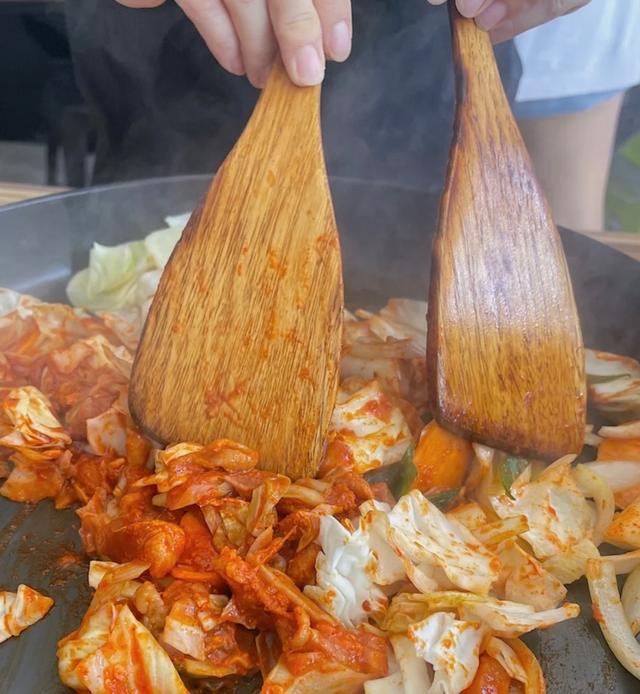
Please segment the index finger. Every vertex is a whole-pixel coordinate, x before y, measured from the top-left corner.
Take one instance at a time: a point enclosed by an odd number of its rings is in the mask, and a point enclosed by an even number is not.
[[[269,10],[274,32],[278,43],[284,64],[293,82],[301,86],[318,85],[324,77],[325,59],[322,42],[322,33],[320,20],[312,0],[269,0]]]

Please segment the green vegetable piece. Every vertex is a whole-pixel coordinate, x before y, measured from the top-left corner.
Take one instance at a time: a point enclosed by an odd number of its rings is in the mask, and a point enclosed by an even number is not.
[[[395,478],[389,485],[390,490],[396,500],[408,492],[417,476],[417,469],[413,463],[416,447],[413,443],[409,445],[398,466],[398,472]]]
[[[460,488],[455,488],[427,496],[426,497],[427,499],[443,512],[447,510],[451,503],[457,496],[459,494]]]
[[[388,465],[382,466],[366,472],[363,476],[369,484],[373,484],[382,482],[385,483],[396,500],[408,492],[417,476],[417,470],[413,462],[415,451],[415,444],[411,444],[407,449],[403,457],[399,462]]]
[[[524,459],[512,456],[507,456],[503,462],[499,465],[499,472],[500,480],[507,495],[512,499],[514,499],[511,490],[512,485],[528,465],[528,461]]]
[[[431,412],[425,412],[421,417],[421,419],[425,426],[430,423],[433,419]]]

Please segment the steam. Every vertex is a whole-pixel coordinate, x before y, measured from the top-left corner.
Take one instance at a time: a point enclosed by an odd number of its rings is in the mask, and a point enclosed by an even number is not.
[[[371,0],[366,2],[355,0],[354,5],[354,52],[346,64],[329,66],[323,101],[323,129],[327,163],[330,174],[379,181],[439,194],[442,189],[451,138],[454,104],[454,82],[447,11],[445,6],[432,7],[423,0]],[[513,97],[520,73],[519,61],[512,44],[498,47],[497,54],[508,91]]]

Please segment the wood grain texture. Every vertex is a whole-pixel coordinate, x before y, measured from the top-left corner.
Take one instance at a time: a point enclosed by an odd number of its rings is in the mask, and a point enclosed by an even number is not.
[[[434,245],[429,303],[427,360],[430,394],[436,418],[441,424],[480,442],[521,455],[549,460],[582,449],[586,401],[583,343],[568,270],[560,239],[503,91],[488,35],[453,10],[451,18],[457,89],[457,108],[446,185],[441,204],[438,232]]]
[[[296,477],[314,474],[321,455],[335,399],[342,332],[343,294],[340,248],[323,156],[319,116],[320,88],[297,88],[290,82],[281,64],[277,64],[242,136],[218,172],[200,208],[194,212],[164,272],[148,317],[134,364],[130,394],[131,412],[143,429],[164,443],[189,440],[204,443],[216,438],[230,438],[257,449],[261,467]]]

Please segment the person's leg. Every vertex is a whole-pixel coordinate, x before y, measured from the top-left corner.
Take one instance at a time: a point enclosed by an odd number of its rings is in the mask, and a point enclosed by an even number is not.
[[[603,229],[606,190],[620,110],[625,94],[621,93],[585,110],[538,118],[519,119],[518,123],[531,156],[539,180],[548,197],[556,221],[559,225],[578,230],[595,231]]]

